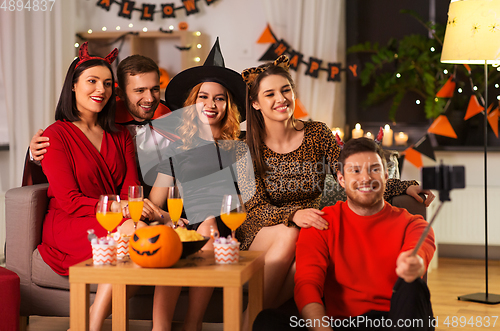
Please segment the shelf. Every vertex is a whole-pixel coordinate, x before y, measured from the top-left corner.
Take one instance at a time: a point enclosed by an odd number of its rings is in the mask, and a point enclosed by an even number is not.
[[[204,34],[197,31],[173,31],[170,33],[159,31],[129,31],[127,35],[127,31],[100,31],[91,33],[85,32],[80,32],[76,35],[84,40],[90,40],[99,41],[99,47],[92,47],[92,43],[89,43],[89,52],[101,56],[105,56],[116,46],[105,44],[125,35],[125,40],[130,43],[130,48],[131,54],[128,55],[138,54],[149,57],[159,64],[160,55],[158,49],[158,42],[165,39],[171,39],[178,40],[177,42],[180,46],[185,47],[191,46],[190,50],[185,50],[181,51],[181,71],[191,67],[201,65],[208,54],[210,47],[208,37]],[[200,48],[196,47],[199,43],[203,46]]]

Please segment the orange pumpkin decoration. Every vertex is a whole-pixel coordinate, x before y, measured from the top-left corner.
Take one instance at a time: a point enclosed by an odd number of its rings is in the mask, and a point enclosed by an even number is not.
[[[136,230],[129,243],[129,248],[130,258],[137,264],[142,267],[155,268],[169,267],[175,264],[180,259],[182,252],[182,244],[180,239],[176,232],[170,227],[162,225],[143,227]]]
[[[161,68],[159,68],[160,74],[160,89],[165,89],[167,86],[169,82],[170,78],[167,71],[165,69]]]
[[[179,30],[183,31],[188,29],[188,23],[184,21],[182,22],[180,22],[178,26]]]

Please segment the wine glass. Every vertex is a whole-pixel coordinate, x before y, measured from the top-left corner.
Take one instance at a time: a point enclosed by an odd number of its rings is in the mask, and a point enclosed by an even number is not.
[[[221,208],[221,218],[224,223],[231,229],[232,233],[232,238],[235,239],[235,230],[245,221],[247,213],[239,195],[235,194],[231,194],[227,195],[224,195]]]
[[[143,209],[144,204],[143,197],[144,199],[143,191],[143,187],[138,185],[129,186],[128,195],[128,204],[130,215],[134,223],[134,229],[137,229],[137,224],[141,217]]]
[[[101,195],[98,202],[97,206],[96,217],[99,223],[108,231],[107,236],[111,238],[111,231],[115,229],[119,225],[123,218],[120,202],[120,197],[117,195]]]
[[[175,228],[177,227],[177,223],[179,220],[182,213],[183,206],[183,202],[179,188],[177,186],[168,187],[167,203],[168,207],[168,211],[173,224],[174,229]]]

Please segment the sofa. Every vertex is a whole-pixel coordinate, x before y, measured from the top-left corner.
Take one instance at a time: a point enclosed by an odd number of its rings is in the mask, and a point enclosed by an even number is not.
[[[47,192],[48,184],[33,185],[10,189],[6,194],[5,200],[6,208],[6,268],[17,273],[20,277],[21,293],[21,325],[30,315],[51,316],[69,316],[69,286],[68,277],[58,275],[43,261],[37,249],[37,245],[41,242],[42,225],[48,203]],[[152,318],[152,287],[143,287],[129,302],[129,319],[149,320]],[[219,288],[215,290],[205,316],[205,322],[222,322],[222,292]],[[403,195],[393,199],[393,205],[407,209],[409,212],[426,216],[426,207],[411,197]],[[179,299],[174,318],[178,321],[182,321],[187,307],[188,297],[184,290]],[[332,191],[326,192],[329,188],[325,186],[325,195],[343,196]],[[96,289],[95,284],[91,288],[91,303]],[[338,190],[339,188],[334,184],[330,184]],[[330,176],[329,181],[334,179]]]
[[[6,208],[6,268],[18,274],[20,278],[21,302],[20,314],[21,318],[21,326],[26,325],[27,317],[32,315],[69,317],[69,286],[68,277],[56,274],[42,259],[37,249],[37,245],[41,242],[42,226],[48,203],[47,192],[48,184],[33,185],[10,189],[6,194],[5,200]],[[129,319],[152,320],[153,287],[142,287],[135,296],[129,300]],[[222,290],[216,290],[205,316],[205,322],[222,322]],[[187,309],[187,293],[180,296],[174,319],[180,321],[184,320],[184,313]],[[92,303],[97,286],[92,284],[90,299]]]

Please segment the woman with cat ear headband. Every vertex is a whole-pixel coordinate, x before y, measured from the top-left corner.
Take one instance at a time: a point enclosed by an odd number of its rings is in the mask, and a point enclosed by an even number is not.
[[[252,156],[255,172],[255,182],[240,188],[246,202],[247,219],[237,231],[237,237],[241,243],[241,249],[265,251],[264,308],[274,308],[293,296],[294,257],[295,245],[300,228],[314,227],[318,229],[325,229],[328,224],[320,215],[324,214],[318,209],[320,197],[324,187],[326,164],[335,174],[335,164],[341,152],[331,131],[326,124],[319,122],[304,122],[293,118],[296,96],[295,85],[289,73],[289,59],[283,54],[276,61],[264,64],[258,67],[244,70],[242,76],[247,85],[246,115],[247,121],[246,141]],[[405,193],[413,196],[420,201],[418,195],[421,191],[416,181],[402,181],[393,179],[388,181],[384,196],[386,200]],[[427,197],[425,202],[428,206],[434,197],[431,192],[426,191]],[[254,189],[255,195],[246,194]]]

